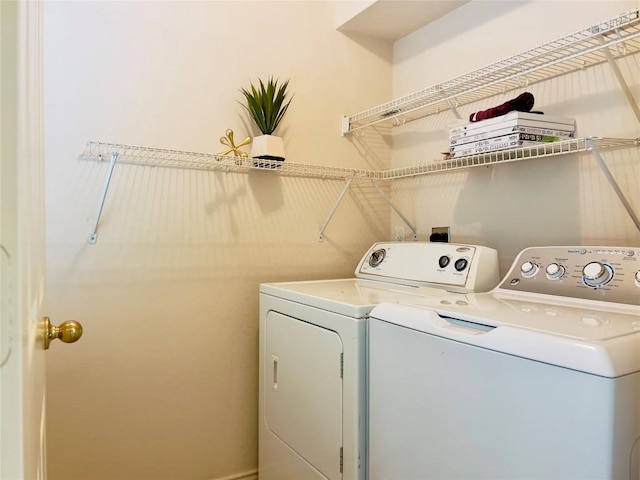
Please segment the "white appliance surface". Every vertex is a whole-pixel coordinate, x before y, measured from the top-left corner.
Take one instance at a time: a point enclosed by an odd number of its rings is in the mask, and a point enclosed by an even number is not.
[[[355,278],[330,280],[266,283],[260,286],[259,468],[261,480],[342,479],[364,480],[366,476],[366,331],[369,312],[380,302],[416,302],[425,297],[436,298],[493,287],[499,282],[497,251],[485,247],[454,244],[440,244],[421,242],[375,243],[356,266]]]
[[[595,479],[640,479],[640,248],[609,247],[535,247],[521,251],[499,286],[489,292],[421,299],[405,304],[381,304],[372,309],[369,326],[369,479]]]
[[[293,282],[287,282],[261,285],[261,293],[278,297],[355,318],[366,318],[373,307],[381,302],[414,302],[426,295],[433,296],[449,295],[445,289],[432,287],[417,287],[376,281],[351,278],[345,279]]]

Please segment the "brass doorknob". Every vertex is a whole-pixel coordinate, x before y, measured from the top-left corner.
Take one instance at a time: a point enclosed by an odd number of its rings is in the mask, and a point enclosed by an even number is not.
[[[58,338],[65,343],[73,343],[82,337],[83,329],[79,322],[72,320],[65,321],[58,327],[51,325],[49,317],[44,317],[44,349],[48,349],[51,340]]]

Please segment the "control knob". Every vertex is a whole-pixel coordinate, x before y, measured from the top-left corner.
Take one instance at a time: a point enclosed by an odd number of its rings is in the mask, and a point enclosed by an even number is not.
[[[526,261],[521,265],[520,269],[523,276],[527,278],[533,277],[539,270],[539,269],[538,265],[530,261]]]
[[[557,280],[563,277],[565,273],[565,267],[557,263],[550,263],[546,268],[546,273],[547,277],[551,280]]]
[[[640,287],[640,270],[635,273],[635,280],[636,286]]]
[[[454,264],[456,271],[460,272],[464,270],[465,270],[468,265],[468,260],[465,258],[461,258],[457,260]]]
[[[451,259],[450,257],[446,255],[442,255],[439,259],[438,263],[439,263],[440,268],[445,268],[450,263]]]
[[[613,276],[613,272],[610,267],[600,262],[591,262],[584,266],[582,273],[583,281],[587,286],[594,287],[599,287],[609,282]]]
[[[384,249],[378,249],[371,253],[371,254],[368,262],[371,267],[377,267],[381,264],[384,259],[386,255],[386,250]]]

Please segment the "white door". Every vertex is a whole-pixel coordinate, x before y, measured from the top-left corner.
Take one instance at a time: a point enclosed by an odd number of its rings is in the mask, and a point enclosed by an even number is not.
[[[0,480],[27,479],[43,479],[46,475],[44,431],[45,420],[44,355],[40,306],[44,291],[44,232],[41,87],[41,9],[38,2],[0,2],[0,233]]]

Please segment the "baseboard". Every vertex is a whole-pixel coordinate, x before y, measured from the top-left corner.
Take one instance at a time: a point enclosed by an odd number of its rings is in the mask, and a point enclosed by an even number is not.
[[[219,477],[215,479],[210,480],[258,480],[258,470],[256,469],[251,470],[223,477]]]

